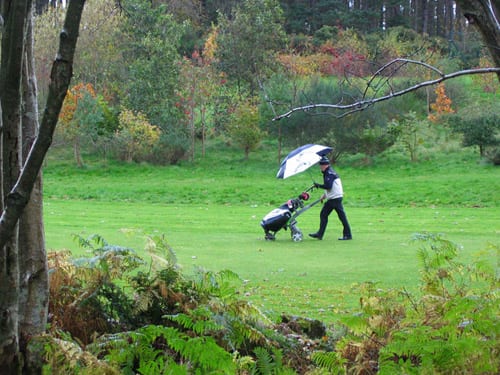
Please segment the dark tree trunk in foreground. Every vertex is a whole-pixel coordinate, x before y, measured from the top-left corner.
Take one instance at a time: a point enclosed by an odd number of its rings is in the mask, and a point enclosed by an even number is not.
[[[19,326],[21,349],[24,353],[25,345],[30,337],[43,332],[47,321],[48,305],[48,274],[43,221],[43,210],[42,179],[40,174],[37,178],[28,202],[19,221],[19,258],[20,280],[19,313],[20,317]],[[39,126],[38,118],[37,85],[34,66],[33,36],[33,18],[30,17],[27,27],[27,33],[25,59],[23,66],[22,92],[24,107],[22,122],[22,158],[26,159],[37,135]]]
[[[4,27],[2,35],[2,48],[0,72],[0,102],[2,109],[2,169],[3,213],[5,213],[8,205],[5,201],[7,193],[13,188],[21,170],[21,103],[22,97],[20,93],[22,70],[22,63],[24,55],[25,26],[29,11],[29,0],[19,0],[9,2],[9,7],[1,7],[9,11],[4,16]],[[11,229],[5,234],[4,240],[0,248],[0,347],[0,368],[7,374],[16,374],[20,367],[18,326],[19,322],[19,262],[18,229],[17,220],[12,223]]]
[[[48,97],[41,124],[38,129],[36,86],[34,78],[32,42],[32,0],[0,0],[0,11],[3,19],[0,74],[0,119],[2,142],[0,184],[1,207],[0,228],[0,369],[2,374],[32,373],[32,369],[22,369],[23,363],[21,356],[31,335],[44,332],[47,316],[47,271],[43,232],[42,209],[41,170],[45,156],[50,146],[61,107],[71,80],[73,59],[81,16],[85,0],[71,0],[68,5],[64,27],[60,34],[59,49],[52,68]]]

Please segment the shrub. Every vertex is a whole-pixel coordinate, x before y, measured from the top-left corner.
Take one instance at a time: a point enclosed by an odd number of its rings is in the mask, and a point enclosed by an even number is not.
[[[492,162],[498,153],[497,149],[500,144],[500,116],[496,108],[483,104],[477,104],[460,111],[449,120],[454,131],[462,134],[463,138],[462,142],[463,146],[479,146],[479,153],[481,157],[490,157]]]
[[[118,367],[123,374],[148,373],[189,373],[209,373],[217,370],[227,374],[234,374],[236,366],[254,371],[263,366],[284,370],[282,351],[277,348],[276,334],[271,330],[272,324],[255,306],[238,299],[239,277],[231,271],[209,272],[200,270],[189,280],[183,278],[177,267],[175,255],[162,236],[149,238],[145,251],[152,256],[150,267],[144,271],[145,262],[131,249],[108,244],[100,235],[93,235],[88,238],[77,237],[79,244],[92,252],[93,257],[71,260],[68,252],[53,253],[50,257],[51,289],[49,312],[51,316],[52,336],[64,338],[45,339],[46,358],[51,360],[44,365],[46,370],[77,371],[83,366],[92,364],[92,369],[101,368],[112,374]],[[78,343],[85,345],[87,351],[83,351]],[[105,357],[107,363],[96,360]]]
[[[119,128],[115,135],[115,143],[117,148],[117,152],[120,158],[128,162],[137,161],[144,161],[151,155],[153,149],[160,139],[160,132],[159,128],[149,123],[145,115],[141,113],[136,113],[124,108],[119,115]]]
[[[241,103],[233,115],[230,122],[225,126],[232,140],[236,142],[244,151],[245,160],[248,160],[249,153],[257,148],[264,137],[265,133],[259,128],[259,113],[257,107],[249,103]]]
[[[90,343],[95,335],[116,331],[131,325],[134,319],[133,310],[133,303],[123,289],[116,284],[116,280],[121,278],[124,274],[142,264],[142,260],[136,255],[132,249],[109,245],[102,237],[95,235],[85,239],[77,236],[80,246],[92,251],[94,257],[72,260],[70,252],[57,252],[49,254],[50,286],[49,310],[51,319],[50,323],[53,330],[62,330],[69,333],[80,342],[84,344]]]
[[[417,151],[424,141],[422,131],[428,127],[428,121],[418,119],[415,112],[411,111],[401,119],[393,119],[389,126],[389,133],[403,146],[410,156],[410,161],[414,162],[417,161]]]

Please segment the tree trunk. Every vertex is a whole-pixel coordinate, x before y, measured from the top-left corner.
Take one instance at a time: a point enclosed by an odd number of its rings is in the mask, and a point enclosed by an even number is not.
[[[421,29],[421,33],[424,34],[428,34],[428,14],[429,16],[428,7],[429,7],[428,0],[421,0],[421,11],[420,15],[422,18]]]
[[[47,102],[39,132],[21,170],[22,151],[21,113],[36,104],[36,92],[24,95],[28,105],[22,108],[21,103],[23,95],[21,91],[23,59],[25,58],[26,26],[31,19],[31,0],[0,0],[0,6],[4,20],[2,34],[0,74],[0,107],[2,131],[1,174],[0,189],[2,200],[0,223],[0,370],[6,374],[21,374],[20,345],[20,335],[31,323],[39,329],[43,329],[45,309],[43,305],[46,291],[39,296],[35,296],[44,286],[45,250],[30,242],[30,248],[18,246],[30,240],[23,235],[22,241],[18,243],[19,221],[34,189],[32,207],[36,212],[41,225],[41,189],[34,188],[40,180],[40,172],[47,152],[50,145],[61,108],[71,79],[73,58],[78,34],[78,30],[85,0],[71,0],[68,5],[64,27],[60,35],[59,51],[53,64]],[[30,224],[26,231],[43,243],[43,237],[37,231],[43,231],[43,227],[31,221],[31,214],[27,214],[23,217],[24,225]],[[35,119],[34,114],[26,113],[24,125],[28,131],[29,117]],[[32,251],[37,255],[32,259],[19,259]],[[28,303],[34,299],[35,307],[27,305],[20,309],[20,303]],[[22,280],[19,272],[21,264]]]
[[[194,162],[195,158],[195,151],[196,131],[195,127],[194,110],[194,105],[192,101],[191,99],[190,102],[189,128],[191,140],[191,145],[190,156],[191,162]]]
[[[204,104],[203,104],[200,111],[201,117],[201,132],[202,152],[202,156],[204,159],[206,152],[206,109]]]
[[[498,1],[484,0],[457,0],[456,2],[463,14],[469,22],[477,28],[481,34],[482,38],[492,57],[494,63],[496,67],[500,67],[500,17],[498,5]],[[500,82],[500,71],[496,74],[498,79]]]
[[[76,136],[73,145],[74,155],[76,163],[79,168],[82,168],[83,166],[83,161],[81,156],[81,152],[79,136],[77,134]]]
[[[73,0],[69,3],[63,30],[60,34],[60,47],[52,67],[49,93],[40,128],[39,133],[24,165],[22,172],[14,188],[5,200],[7,202],[0,218],[0,248],[4,246],[7,241],[23,210],[40,171],[47,151],[50,146],[57,121],[72,75],[72,67],[74,52],[78,35],[78,29],[85,0]]]
[[[47,321],[48,307],[48,271],[45,244],[43,220],[42,178],[40,173],[31,192],[29,201],[19,221],[19,256],[20,280],[19,313],[20,351],[26,353],[26,345],[30,337],[44,332]],[[25,59],[23,69],[23,100],[24,108],[22,120],[22,128],[23,160],[26,159],[38,132],[38,118],[37,85],[34,66],[34,52],[33,17],[29,17],[27,28]],[[27,371],[25,362],[24,373],[41,373],[41,363],[34,363],[35,367]]]
[[[22,63],[24,55],[25,26],[28,12],[29,0],[12,1],[3,9],[8,11],[4,14],[5,20],[5,25],[2,36],[2,49],[0,71],[0,102],[2,109],[2,188],[5,212],[8,205],[8,193],[13,188],[20,174],[22,158],[21,153],[21,97],[20,92],[22,72]],[[21,362],[19,354],[19,281],[18,226],[17,221],[12,223],[11,229],[6,235],[0,249],[0,369],[7,374],[15,374],[19,372]]]

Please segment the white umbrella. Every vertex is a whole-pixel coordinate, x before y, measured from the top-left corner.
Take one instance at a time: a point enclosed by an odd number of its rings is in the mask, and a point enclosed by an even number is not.
[[[288,154],[282,162],[276,177],[284,179],[302,172],[306,170],[320,161],[321,157],[332,151],[332,147],[314,144],[306,144],[294,150]]]

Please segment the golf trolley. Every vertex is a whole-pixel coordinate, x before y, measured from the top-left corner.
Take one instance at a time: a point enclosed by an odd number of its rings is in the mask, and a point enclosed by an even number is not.
[[[275,240],[275,236],[278,231],[282,229],[286,230],[290,228],[292,241],[297,242],[302,241],[303,237],[303,234],[297,226],[297,222],[296,218],[301,214],[321,201],[319,199],[305,206],[303,202],[309,200],[310,196],[308,192],[315,188],[313,185],[297,197],[290,199],[279,207],[274,209],[265,216],[260,223],[265,232],[265,240]]]

